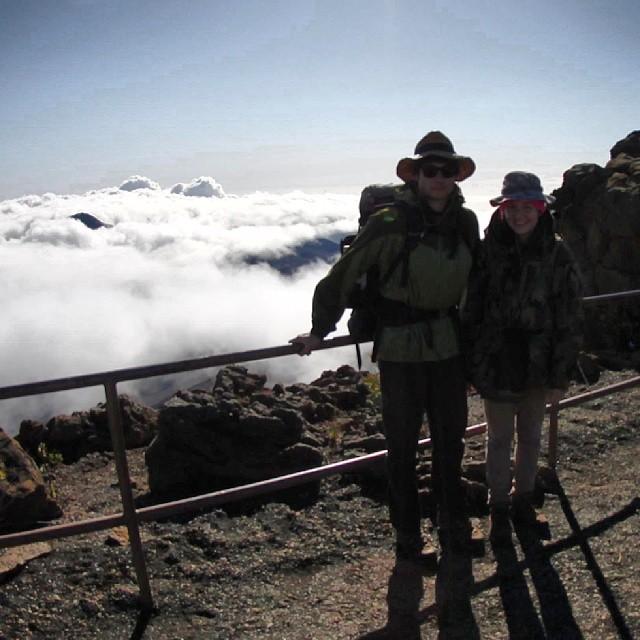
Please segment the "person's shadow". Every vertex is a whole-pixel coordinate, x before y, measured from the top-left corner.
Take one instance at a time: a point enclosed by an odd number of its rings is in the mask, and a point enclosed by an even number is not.
[[[436,607],[438,626],[438,640],[475,640],[480,638],[479,630],[471,606],[471,589],[473,581],[471,552],[457,553],[451,552],[442,554],[439,562],[436,583]]]
[[[471,553],[444,553],[439,560],[436,579],[436,596],[434,604],[420,611],[420,603],[424,594],[423,578],[424,574],[418,566],[405,562],[397,562],[390,576],[387,595],[388,615],[387,624],[381,629],[359,636],[357,640],[421,640],[421,624],[431,617],[438,617],[438,640],[475,640],[480,638],[479,631],[471,608],[472,562]]]
[[[396,563],[389,579],[387,595],[388,615],[387,624],[381,629],[359,636],[358,640],[421,640],[421,635],[419,613],[420,603],[424,593],[423,574],[419,567],[411,563],[401,561]]]
[[[519,562],[513,543],[492,546],[497,565],[499,589],[508,628],[510,640],[543,640],[547,639],[568,640],[582,639],[583,636],[574,618],[571,607],[564,588],[544,549],[537,532],[528,527],[515,525],[515,531],[525,556],[525,564]],[[540,616],[536,610],[523,571],[526,565],[529,571],[537,595],[540,608]]]
[[[513,543],[496,545],[492,543],[492,547],[497,567],[498,586],[509,633],[510,640],[545,640],[546,636],[531,598],[524,575],[522,566],[519,562]]]
[[[515,525],[515,532],[525,555],[525,559],[539,602],[542,621],[546,635],[542,637],[566,640],[575,640],[582,639],[583,635],[575,620],[570,603],[560,577],[551,563],[537,533],[529,527]]]

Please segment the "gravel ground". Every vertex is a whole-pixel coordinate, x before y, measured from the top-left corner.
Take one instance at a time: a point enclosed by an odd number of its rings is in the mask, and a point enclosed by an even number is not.
[[[320,500],[313,506],[297,512],[282,504],[267,504],[252,516],[231,517],[219,509],[182,522],[148,523],[141,529],[157,613],[148,618],[138,612],[136,583],[125,535],[118,530],[53,541],[51,551],[4,580],[0,590],[0,640],[75,638],[174,640],[187,638],[309,640],[396,638],[591,638],[599,640],[640,637],[640,576],[639,524],[640,389],[633,389],[560,413],[560,495],[547,495],[543,510],[550,524],[551,539],[543,542],[525,532],[518,532],[513,547],[494,552],[487,543],[485,555],[468,562],[441,563],[438,577],[418,573],[413,567],[394,563],[386,506],[378,496],[366,497],[352,478],[333,477],[323,482]],[[67,521],[118,511],[119,493],[111,454],[91,454],[74,465],[56,467],[51,474]],[[129,464],[137,495],[146,493],[146,473],[141,449],[129,452]],[[597,387],[638,374],[632,371],[605,372]],[[457,597],[447,610],[444,595],[449,576],[455,575]],[[480,422],[482,415],[477,398],[472,403],[470,423]],[[481,438],[467,444],[470,456],[481,456]],[[574,536],[566,514],[576,517],[582,536]],[[437,611],[454,611],[450,624]],[[475,523],[484,530],[488,524],[484,516]],[[463,585],[468,584],[470,597],[464,598]],[[570,395],[585,391],[576,385]]]

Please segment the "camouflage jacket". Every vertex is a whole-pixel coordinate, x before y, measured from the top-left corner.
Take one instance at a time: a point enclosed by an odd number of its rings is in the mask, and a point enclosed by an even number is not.
[[[581,302],[582,284],[574,259],[565,244],[555,236],[551,216],[543,215],[526,244],[518,242],[514,233],[495,211],[478,252],[477,267],[470,278],[468,294],[463,315],[463,330],[469,375],[474,385],[483,397],[498,400],[514,399],[528,388],[540,387],[567,389],[570,373],[581,345],[583,318]]]
[[[444,212],[431,223],[428,211],[421,207],[415,194],[408,186],[398,190],[395,205],[383,208],[371,215],[351,246],[316,287],[313,300],[312,321],[312,333],[322,338],[334,330],[347,305],[349,296],[359,279],[373,267],[377,267],[380,274],[391,274],[385,280],[380,292],[384,299],[401,302],[416,309],[431,311],[445,311],[459,304],[466,286],[472,260],[472,254],[479,241],[478,226],[475,214],[462,206],[463,200],[461,192],[456,188]],[[449,313],[429,320],[396,326],[383,326],[377,340],[377,355],[379,359],[400,362],[414,362],[445,359],[459,354],[459,341],[456,323]],[[402,283],[402,268],[390,269],[405,247],[407,224],[407,207],[417,212],[425,221],[424,232],[420,241],[409,255],[407,284]],[[462,238],[463,233],[474,238],[470,249]]]

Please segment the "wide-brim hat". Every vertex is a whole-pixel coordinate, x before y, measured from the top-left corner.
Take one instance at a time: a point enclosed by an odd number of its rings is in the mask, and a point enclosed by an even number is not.
[[[491,206],[498,206],[505,202],[512,200],[537,201],[542,201],[549,205],[555,202],[555,198],[550,195],[544,194],[539,178],[534,174],[521,171],[514,171],[505,175],[503,182],[502,190],[500,195],[490,200]]]
[[[474,173],[476,167],[474,161],[469,157],[460,155],[455,152],[453,145],[449,138],[439,131],[430,131],[415,146],[414,156],[403,158],[398,162],[396,170],[397,176],[405,182],[411,182],[417,180],[418,167],[426,157],[441,158],[445,160],[455,160],[459,167],[459,172],[455,177],[455,181],[463,181]]]

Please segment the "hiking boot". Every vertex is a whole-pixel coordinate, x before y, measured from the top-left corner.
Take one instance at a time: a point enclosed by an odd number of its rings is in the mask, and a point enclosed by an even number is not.
[[[396,563],[402,562],[406,562],[416,566],[423,571],[433,573],[437,572],[438,563],[437,554],[435,550],[431,548],[425,550],[419,547],[412,546],[408,546],[397,543],[395,549],[395,553]]]
[[[438,534],[441,549],[443,553],[450,551],[457,554],[470,553],[471,549],[471,542],[472,528],[469,519],[465,517],[456,517],[442,522],[439,527]]]
[[[490,522],[489,539],[492,545],[500,547],[508,546],[512,542],[511,532],[511,524],[509,518],[509,508],[507,504],[503,504],[490,505]]]
[[[535,529],[537,526],[537,516],[532,499],[533,498],[532,494],[526,493],[528,494],[517,494],[512,497],[511,512],[511,516],[514,524]]]
[[[424,542],[420,534],[408,533],[402,531],[396,530],[396,538],[395,551],[396,563],[403,562],[409,563],[420,568],[422,570],[435,572],[437,569],[437,556],[435,550],[431,549],[424,550]]]

